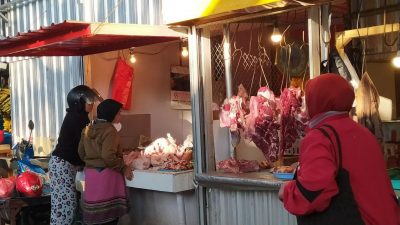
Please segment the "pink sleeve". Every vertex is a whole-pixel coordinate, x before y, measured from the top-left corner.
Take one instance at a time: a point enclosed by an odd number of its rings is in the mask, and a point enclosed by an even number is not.
[[[336,169],[337,167],[333,147],[328,139],[317,131],[311,131],[303,140],[300,147],[300,165],[297,172],[297,181],[291,181],[285,186],[283,200],[285,208],[291,213],[297,215],[303,215],[318,211],[322,211],[327,208],[332,197],[338,193],[338,188],[335,179]]]

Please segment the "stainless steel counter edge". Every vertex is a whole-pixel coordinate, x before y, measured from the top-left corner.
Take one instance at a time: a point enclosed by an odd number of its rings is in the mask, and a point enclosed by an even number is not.
[[[246,173],[240,174],[232,174],[228,173],[212,172],[214,173],[200,174],[195,174],[195,181],[200,185],[204,187],[212,188],[216,188],[236,190],[259,190],[274,191],[278,191],[283,181],[275,179],[271,173],[267,172]]]

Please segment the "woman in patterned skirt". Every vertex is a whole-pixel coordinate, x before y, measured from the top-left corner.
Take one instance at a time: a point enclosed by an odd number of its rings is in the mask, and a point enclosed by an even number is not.
[[[85,183],[83,217],[85,224],[117,224],[119,218],[127,212],[127,206],[125,180],[123,174],[129,179],[132,179],[132,169],[124,165],[121,149],[119,147],[119,137],[118,132],[121,127],[120,122],[120,112],[123,104],[110,99],[106,99],[97,107],[97,119],[83,130],[81,139],[79,145],[79,155],[86,165],[84,170],[85,176]]]
[[[62,124],[58,140],[58,144],[52,154],[49,164],[49,169],[51,192],[51,225],[70,225],[73,221],[77,205],[77,200],[75,184],[76,171],[84,166],[84,162],[79,158],[78,151],[78,146],[82,130],[89,122],[88,113],[92,111],[94,102],[96,98],[96,94],[88,87],[84,85],[79,85],[71,90],[67,96],[68,109]]]

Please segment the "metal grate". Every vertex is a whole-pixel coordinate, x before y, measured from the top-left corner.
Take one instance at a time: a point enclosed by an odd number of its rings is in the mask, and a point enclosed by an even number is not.
[[[225,73],[225,67],[224,63],[223,50],[222,38],[221,36],[217,36],[211,39],[211,56],[212,62],[213,90],[213,101],[219,105],[222,103],[226,96]]]
[[[224,78],[225,74],[225,68],[223,56],[223,44],[219,42],[215,42],[212,46],[212,62],[214,63],[213,70],[214,77],[215,81],[218,81]]]

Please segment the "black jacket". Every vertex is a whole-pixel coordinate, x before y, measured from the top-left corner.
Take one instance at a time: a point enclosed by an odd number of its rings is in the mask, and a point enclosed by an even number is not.
[[[84,162],[80,158],[78,154],[78,147],[81,135],[83,129],[89,122],[88,113],[84,112],[78,112],[74,110],[67,110],[67,113],[63,121],[60,132],[57,145],[55,149],[52,154],[53,155],[58,157],[67,161],[73,165],[78,166],[83,166]]]

